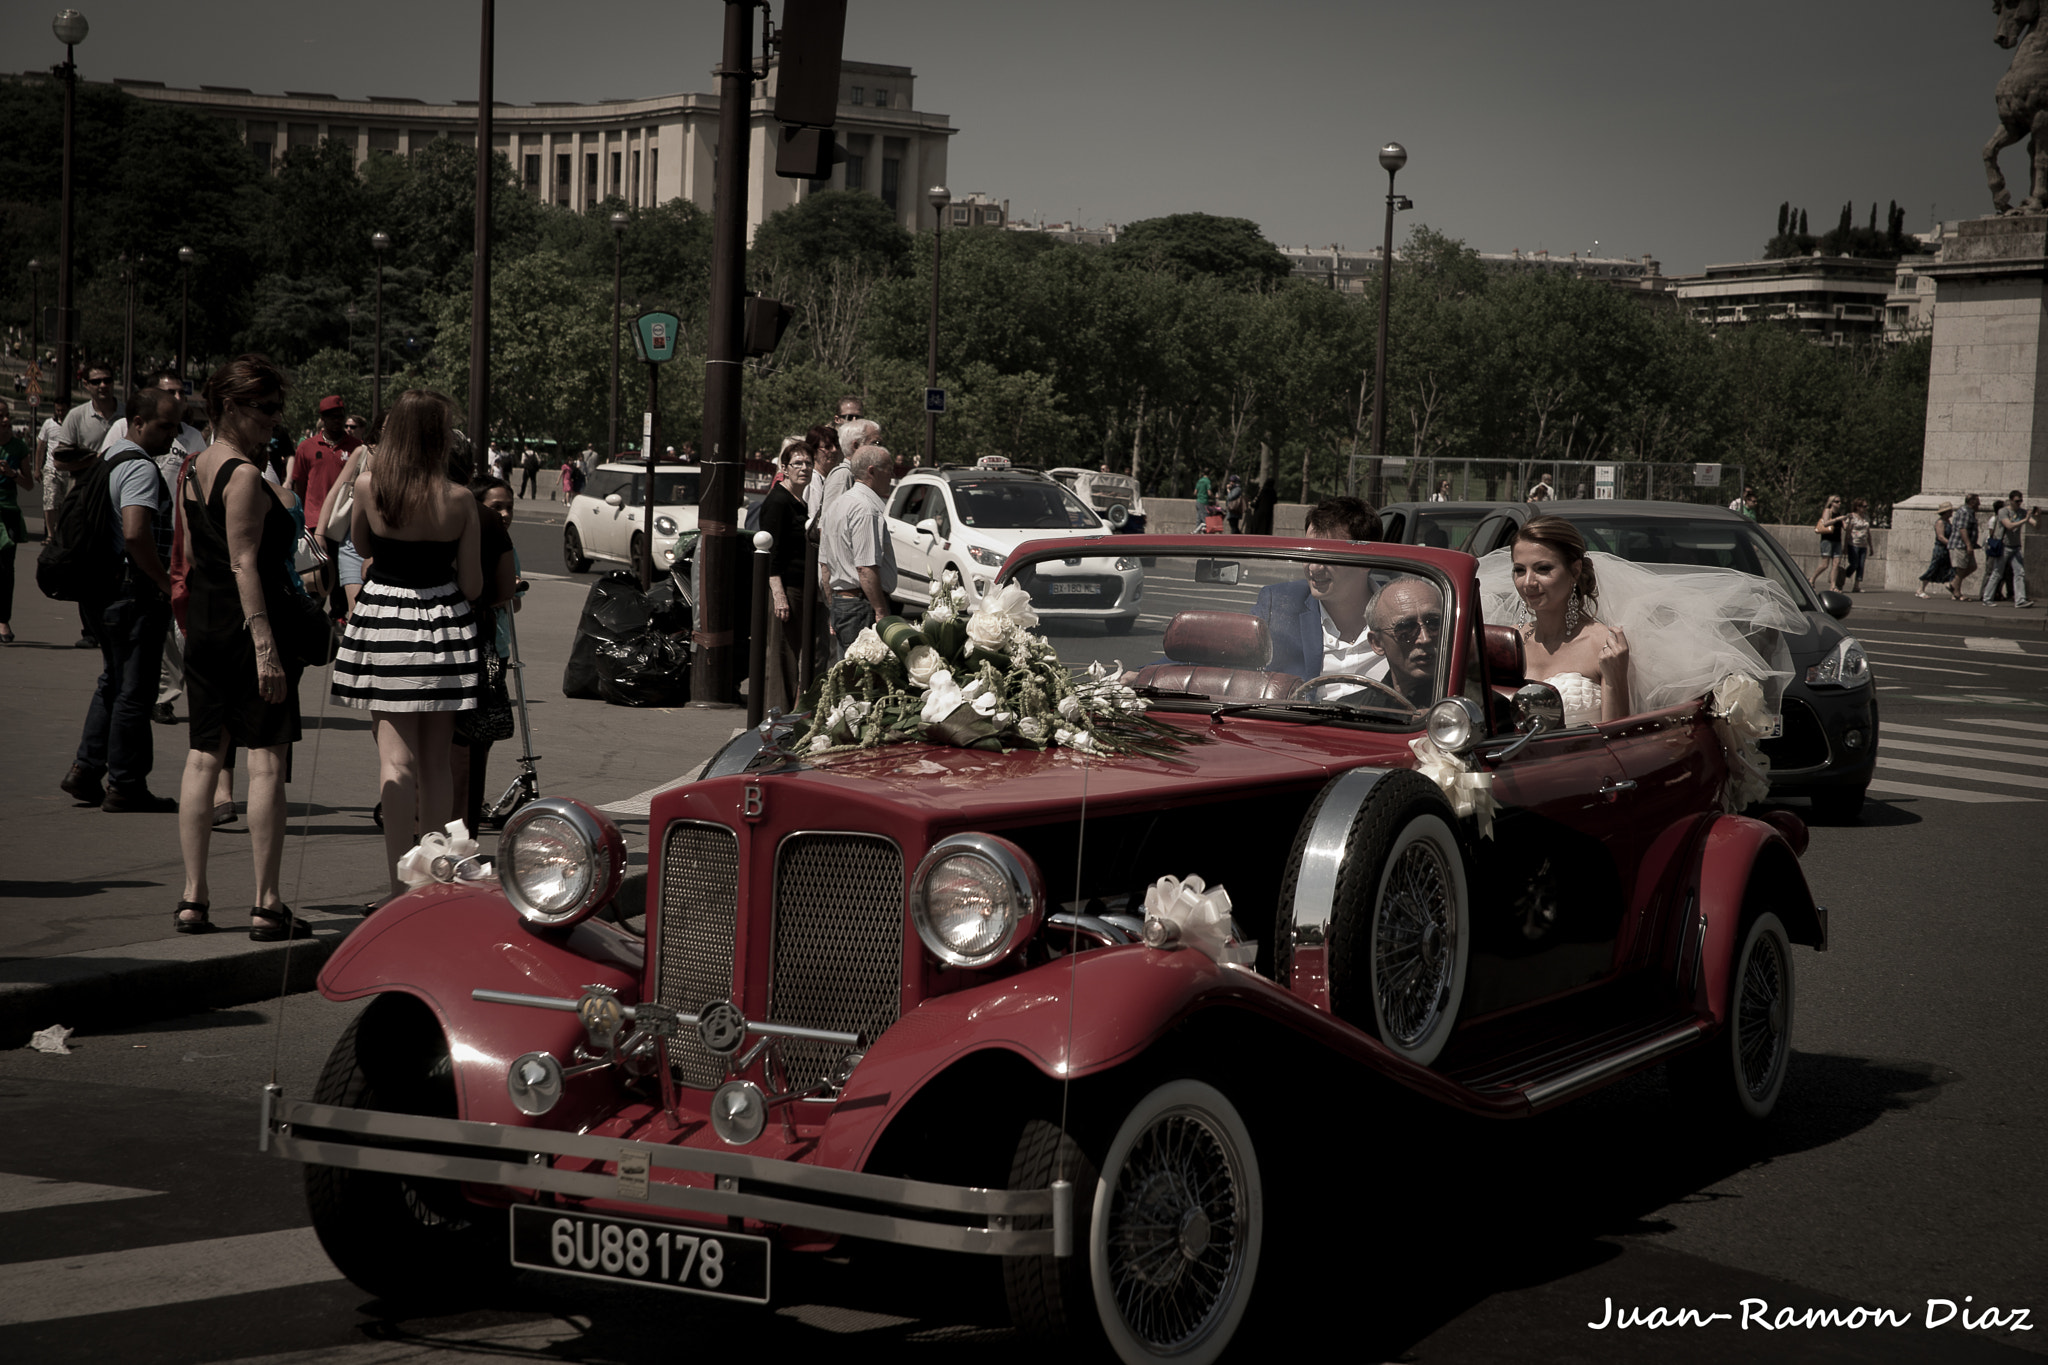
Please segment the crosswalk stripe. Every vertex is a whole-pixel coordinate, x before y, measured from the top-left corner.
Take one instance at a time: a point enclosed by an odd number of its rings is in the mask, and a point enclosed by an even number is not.
[[[2048,750],[2048,740],[2038,740],[1993,733],[1981,733],[1950,727],[1921,726],[1885,720],[1882,733],[1887,739],[1894,734],[1902,734],[1949,740],[1955,742],[1979,742],[1987,744],[2008,745],[2029,749]],[[1958,721],[1957,725],[1971,725],[1981,723],[1974,721]]]
[[[1974,670],[1968,670],[1907,663],[1873,651],[1871,657],[1873,662],[1888,670],[1899,669],[1911,671],[1931,672],[1974,677],[1980,675]]]
[[[1907,664],[1891,652],[1906,647],[1885,643],[1872,642],[1868,647],[1872,659],[1893,668],[1918,667],[1925,671],[1942,671],[1978,674],[1985,668],[1995,668],[2001,671],[2026,671],[2048,673],[2048,666],[2040,666],[2009,663],[2002,661],[1984,661],[1979,669],[1966,670],[1950,669],[1936,669],[1928,665]],[[1958,651],[1922,651],[1926,653],[1938,653],[1944,656]],[[1950,662],[1962,662],[1953,658]]]
[[[0,1325],[56,1320],[205,1300],[342,1279],[309,1226],[280,1231],[0,1265]]]
[[[1952,765],[1924,763],[1910,760],[1888,758],[1881,753],[1876,760],[1876,766],[1901,771],[2006,785],[2048,789],[2048,778],[2022,774],[2010,774]]]
[[[1895,738],[1887,732],[1882,743],[1887,751],[1899,750],[1983,761],[2014,764],[2033,767],[2048,767],[2048,757],[2004,753],[1988,754],[1981,750],[1952,745],[1942,745]]]
[[[1972,718],[1962,723],[1974,725],[2026,731],[2048,735],[2048,723],[2020,721],[2000,718]]]
[[[2025,655],[2026,651],[2020,641],[2006,637],[1964,637],[1965,647],[1974,650]]]
[[[64,1181],[47,1178],[0,1172],[0,1214],[43,1208],[157,1196],[163,1191]]]
[[[1873,778],[1868,787],[1873,793],[1889,793],[1966,803],[1995,803],[2038,802],[2040,798],[1940,787],[1934,787],[1893,781],[1883,778]]]

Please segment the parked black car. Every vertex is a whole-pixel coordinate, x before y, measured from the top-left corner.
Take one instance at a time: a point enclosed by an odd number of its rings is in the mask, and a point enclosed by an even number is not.
[[[1391,505],[1381,511],[1382,538],[1408,543],[1436,545],[1435,534],[1446,534],[1452,547],[1479,556],[1510,543],[1519,527],[1536,516],[1562,516],[1578,528],[1589,546],[1635,562],[1735,569],[1779,582],[1808,619],[1808,631],[1787,641],[1796,674],[1784,697],[1784,734],[1761,744],[1772,765],[1772,797],[1810,797],[1815,813],[1833,821],[1854,821],[1860,814],[1874,770],[1879,734],[1879,710],[1869,661],[1861,643],[1837,624],[1851,612],[1851,598],[1839,592],[1813,590],[1776,540],[1753,521],[1726,509],[1660,501],[1554,500],[1541,503],[1407,503]]]

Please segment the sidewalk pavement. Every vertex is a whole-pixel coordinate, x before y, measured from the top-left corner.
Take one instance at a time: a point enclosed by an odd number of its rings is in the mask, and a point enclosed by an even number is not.
[[[41,597],[23,574],[12,624],[19,642],[0,651],[11,757],[0,783],[0,817],[7,831],[5,866],[0,871],[0,1047],[21,1046],[31,1032],[59,1023],[87,1034],[104,1025],[243,1003],[310,988],[321,963],[387,888],[382,835],[369,817],[377,798],[377,762],[369,714],[323,702],[325,670],[306,675],[299,690],[305,737],[295,748],[281,884],[285,901],[312,923],[316,937],[293,944],[254,944],[244,933],[254,885],[245,817],[213,834],[209,863],[215,934],[178,935],[171,926],[183,879],[176,815],[109,814],[74,802],[56,788],[71,763],[101,660],[96,651],[77,649],[76,609]],[[745,712],[727,709],[634,710],[562,697],[560,679],[589,579],[570,579],[523,548],[532,590],[518,619],[541,792],[623,807],[610,815],[625,833],[635,867],[645,872],[647,796],[686,778],[731,737]],[[188,744],[182,705],[177,726],[155,726],[154,791],[175,796]],[[493,747],[485,798],[491,801],[517,771],[518,738]]]
[[[2003,631],[2048,634],[2048,607],[2017,608],[2010,602],[1986,605],[1973,593],[1963,602],[1958,603],[1942,592],[1921,600],[1914,591],[1868,591],[1850,595],[1852,611],[1842,624],[1852,635],[1860,621],[1876,621],[1897,623],[1960,624],[1988,627]]]

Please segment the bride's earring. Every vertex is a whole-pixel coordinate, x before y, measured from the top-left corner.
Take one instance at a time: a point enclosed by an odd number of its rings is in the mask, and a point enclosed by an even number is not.
[[[1565,623],[1565,638],[1569,639],[1577,633],[1581,617],[1580,594],[1575,587],[1568,601]]]

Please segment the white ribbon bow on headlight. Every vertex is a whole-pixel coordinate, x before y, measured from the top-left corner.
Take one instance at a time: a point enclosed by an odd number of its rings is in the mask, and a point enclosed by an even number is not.
[[[415,888],[462,879],[471,880],[491,875],[488,864],[475,856],[480,852],[480,844],[469,835],[465,822],[459,819],[447,823],[444,831],[432,831],[423,836],[421,842],[401,857],[396,868],[397,875],[408,887]]]
[[[1144,904],[1148,943],[1154,942],[1153,921],[1172,926],[1173,932],[1164,940],[1196,947],[1213,960],[1223,965],[1248,965],[1256,961],[1257,941],[1244,941],[1230,913],[1231,899],[1223,886],[1208,890],[1202,877],[1192,875],[1182,880],[1167,875],[1146,889]]]

